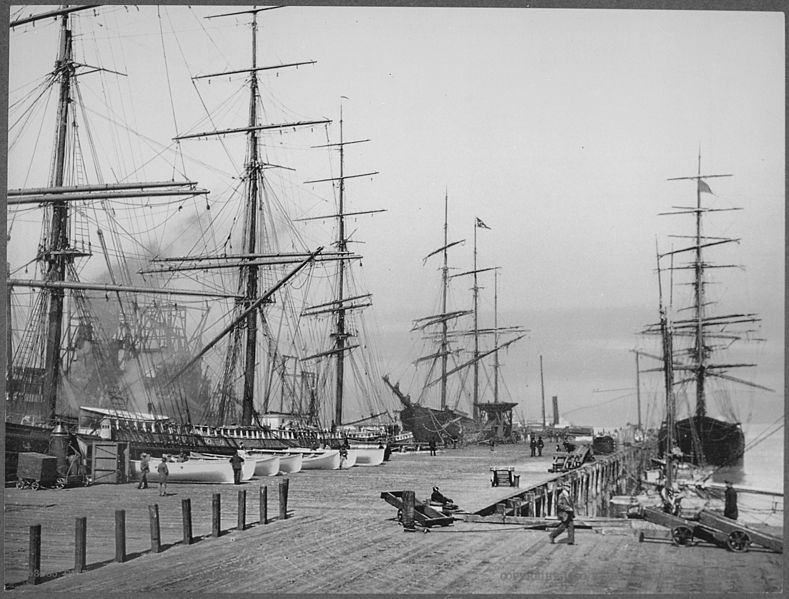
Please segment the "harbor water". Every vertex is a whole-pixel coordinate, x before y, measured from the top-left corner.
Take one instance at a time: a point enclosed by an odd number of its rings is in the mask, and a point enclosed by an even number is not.
[[[726,480],[731,480],[736,487],[773,492],[782,496],[756,494],[740,491],[738,496],[739,519],[745,522],[759,522],[779,527],[783,527],[784,457],[784,429],[781,422],[770,425],[760,424],[743,424],[746,445],[742,469],[720,468],[712,475],[713,483],[722,483]]]

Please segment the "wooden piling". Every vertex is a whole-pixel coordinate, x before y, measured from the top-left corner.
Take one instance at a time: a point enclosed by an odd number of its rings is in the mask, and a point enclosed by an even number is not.
[[[279,517],[283,520],[287,518],[287,505],[288,495],[289,479],[285,479],[279,483]]]
[[[590,490],[591,478],[588,470],[583,473],[583,485],[584,507],[584,515],[589,516],[591,511],[589,506],[590,496]]]
[[[246,528],[246,490],[239,490],[238,495],[237,524],[237,530],[242,531]]]
[[[267,486],[261,486],[259,494],[259,522],[264,525],[268,523],[267,512]]]
[[[150,526],[151,546],[151,553],[158,553],[161,551],[160,534],[159,515],[158,504],[148,505]]]
[[[221,533],[221,516],[220,512],[221,502],[221,495],[215,492],[212,496],[212,536],[219,537]]]
[[[126,513],[125,510],[115,510],[115,561],[121,563],[126,561],[125,517]]]
[[[189,545],[193,543],[191,508],[191,500],[187,498],[181,500],[182,514],[183,536],[183,542],[185,545]]]
[[[86,517],[77,517],[75,520],[75,563],[74,572],[79,573],[86,571],[86,541],[87,519]]]
[[[415,523],[414,519],[415,507],[415,492],[412,490],[405,490],[402,495],[403,506],[402,515],[402,523],[405,531],[411,531],[415,530]]]
[[[41,524],[29,526],[29,544],[28,567],[28,584],[37,585],[40,581],[40,569],[41,547]]]

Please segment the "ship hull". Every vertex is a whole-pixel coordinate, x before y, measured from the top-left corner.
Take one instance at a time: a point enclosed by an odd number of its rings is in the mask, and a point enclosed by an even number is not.
[[[677,421],[676,426],[677,437],[676,442],[683,454],[691,457],[691,461],[696,464],[703,462],[707,465],[718,466],[742,467],[744,463],[744,453],[745,443],[744,434],[739,423],[733,423],[708,417],[694,417]],[[662,454],[665,448],[665,424],[660,430],[660,445]],[[703,456],[703,461],[698,453],[693,439],[697,437]]]
[[[411,405],[404,408],[400,413],[400,417],[404,430],[411,432],[415,443],[428,443],[432,440],[436,441],[459,440],[472,431],[476,431],[476,424],[472,419],[450,410],[439,410],[416,405]]]

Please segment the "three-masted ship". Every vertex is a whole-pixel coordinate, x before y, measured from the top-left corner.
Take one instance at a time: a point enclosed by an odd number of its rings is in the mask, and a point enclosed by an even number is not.
[[[658,254],[658,272],[690,271],[692,295],[689,305],[674,307],[671,301],[665,302],[661,291],[661,322],[649,326],[644,332],[660,334],[662,339],[665,382],[667,396],[666,409],[667,417],[659,433],[661,453],[672,453],[698,465],[740,467],[743,463],[745,444],[744,433],[733,409],[727,414],[710,415],[710,399],[725,399],[723,390],[712,390],[716,382],[734,383],[768,391],[772,390],[747,380],[729,374],[729,370],[757,366],[752,363],[729,362],[719,358],[723,351],[744,338],[755,340],[756,328],[750,328],[761,320],[753,313],[714,314],[709,306],[714,305],[707,293],[709,269],[733,268],[737,265],[713,263],[707,257],[707,249],[738,242],[738,239],[710,235],[703,226],[705,215],[739,208],[711,207],[702,200],[713,192],[706,180],[732,176],[728,174],[702,175],[700,154],[696,176],[673,178],[669,181],[693,181],[696,185],[696,201],[694,206],[678,206],[663,215],[690,215],[694,220],[695,226],[692,235],[677,236],[688,241],[688,246]],[[679,418],[677,397],[681,388],[691,388],[696,405],[683,417]],[[674,256],[692,256],[688,263],[674,264]],[[725,408],[722,400],[717,407],[720,412]]]
[[[12,21],[12,28],[57,18],[60,42],[54,70],[45,78],[44,90],[54,89],[58,100],[49,184],[9,190],[10,239],[16,234],[13,223],[16,212],[43,208],[41,239],[35,257],[8,276],[9,299],[23,289],[34,299],[22,318],[14,318],[9,301],[8,322],[15,322],[16,338],[9,326],[5,431],[7,476],[12,476],[18,451],[48,451],[52,430],[65,431],[74,451],[84,451],[91,440],[109,439],[128,443],[129,455],[197,452],[230,453],[239,448],[253,449],[315,444],[330,435],[330,425],[320,419],[319,372],[290,371],[290,364],[316,362],[297,331],[286,344],[276,333],[288,319],[303,312],[307,301],[290,288],[319,265],[338,263],[340,279],[351,256],[342,228],[346,212],[339,210],[340,231],[336,248],[329,251],[290,240],[290,252],[279,249],[275,228],[283,218],[271,214],[276,201],[268,174],[272,169],[291,170],[261,155],[262,135],[325,127],[330,119],[263,122],[258,74],[315,63],[311,61],[263,66],[257,65],[257,14],[267,8],[241,10],[211,17],[250,18],[252,66],[196,77],[192,80],[243,76],[248,94],[248,121],[244,124],[220,129],[210,113],[211,128],[176,134],[173,140],[178,161],[182,147],[195,139],[216,140],[225,148],[225,138],[245,137],[246,155],[226,200],[209,200],[209,192],[187,178],[148,182],[111,170],[115,182],[91,181],[92,171],[100,174],[101,151],[85,152],[92,141],[80,86],[83,74],[122,74],[86,64],[74,56],[72,19],[79,13],[96,7],[70,7]],[[202,249],[181,256],[146,250],[131,257],[124,253],[123,241],[144,247],[143,233],[134,234],[117,216],[122,211],[136,215],[151,229],[166,228],[166,217],[183,214],[190,205],[204,207],[202,217],[184,220],[180,232],[199,229]],[[342,319],[348,311],[359,307],[339,283],[339,294],[327,307],[338,316],[331,355],[343,356],[349,349]],[[84,282],[81,276],[94,251],[89,229],[96,225],[108,282]],[[234,205],[239,207],[231,222],[241,233],[205,233],[203,215],[213,226]],[[31,127],[29,109],[13,122],[18,128]],[[21,278],[15,274],[33,264],[39,277]],[[212,309],[229,304],[231,308],[220,318],[208,317]],[[109,335],[107,323],[117,318],[117,332]],[[342,385],[342,361],[336,384]]]
[[[477,268],[477,230],[489,228],[481,219],[474,217],[473,270],[450,274],[449,250],[462,244],[464,240],[448,241],[448,193],[444,196],[443,245],[426,256],[424,262],[437,255],[442,256],[440,311],[436,314],[417,319],[411,329],[425,335],[436,349],[429,354],[418,358],[414,365],[428,364],[427,376],[418,399],[414,400],[400,388],[399,382],[392,383],[388,375],[383,379],[401,403],[400,419],[405,429],[413,433],[414,440],[419,443],[443,443],[474,442],[486,438],[509,439],[512,433],[512,409],[518,402],[499,402],[499,352],[522,338],[523,334],[500,343],[500,336],[523,332],[520,326],[498,327],[497,288],[494,283],[494,325],[488,329],[479,326],[479,273],[493,271],[497,283],[498,267]],[[473,276],[473,309],[450,310],[448,298],[450,278]],[[482,403],[480,369],[483,359],[493,355],[493,402]],[[474,319],[471,330],[457,329],[454,324],[468,315]],[[467,359],[461,361],[464,351],[458,342],[469,338],[474,342],[471,348],[465,352]],[[483,350],[479,341],[484,337],[493,337],[492,347]],[[438,385],[438,406],[430,395]],[[460,409],[463,398],[468,398],[469,410]],[[469,385],[464,383],[469,373],[472,379]]]

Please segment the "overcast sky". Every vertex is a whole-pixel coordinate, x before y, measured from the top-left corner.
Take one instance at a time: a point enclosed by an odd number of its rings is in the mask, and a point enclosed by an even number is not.
[[[700,150],[703,173],[732,173],[733,177],[708,181],[715,195],[703,196],[712,206],[744,208],[709,217],[707,234],[736,237],[742,242],[708,255],[710,261],[743,265],[744,269],[714,271],[713,296],[721,313],[759,312],[763,342],[749,344],[731,357],[737,361],[757,361],[760,368],[732,373],[778,390],[772,394],[743,390],[734,392],[743,422],[770,422],[783,413],[784,184],[785,176],[784,22],[782,13],[691,11],[318,7],[291,7],[260,14],[259,65],[315,60],[317,64],[263,79],[264,104],[271,93],[270,122],[277,122],[280,105],[290,117],[337,119],[342,95],[346,138],[372,140],[348,151],[346,172],[381,171],[376,177],[348,183],[349,210],[386,209],[386,213],[354,220],[366,284],[373,296],[382,368],[415,394],[412,364],[419,347],[409,330],[413,319],[436,312],[440,263],[422,259],[442,244],[443,198],[449,194],[449,240],[467,239],[450,257],[457,272],[471,268],[475,216],[491,228],[478,231],[478,267],[499,266],[499,325],[524,325],[531,333],[502,356],[505,399],[520,403],[517,412],[531,420],[540,418],[539,355],[543,356],[546,400],[556,394],[567,419],[579,424],[618,425],[636,421],[634,348],[656,349],[636,333],[657,318],[656,239],[664,251],[672,243],[667,234],[693,234],[691,218],[657,214],[696,202],[694,182],[668,182],[667,178],[696,175]],[[178,102],[192,84],[177,83],[178,65],[193,75],[249,65],[249,34],[245,19],[208,20],[197,18],[223,11],[208,7],[130,8],[107,8],[101,26],[121,25],[127,54],[102,57],[104,66],[149,79],[138,89],[152,99],[129,102],[138,120],[156,117],[163,144],[174,134],[168,90]],[[11,35],[11,88],[32,78],[33,62],[50,70],[56,48]],[[492,326],[493,280],[484,276],[480,326]],[[459,278],[451,296],[456,309],[471,307],[470,285]],[[327,213],[311,187],[296,216]],[[644,408],[659,391],[659,375],[642,376]],[[167,38],[169,72],[164,72],[159,30],[177,32]],[[210,187],[211,173],[190,167],[190,176]],[[299,173],[302,181],[326,176],[325,172]],[[187,115],[176,125],[182,129],[192,124]],[[104,34],[79,42],[100,44]],[[13,163],[8,186],[15,187]],[[223,168],[221,156],[210,164]]]

